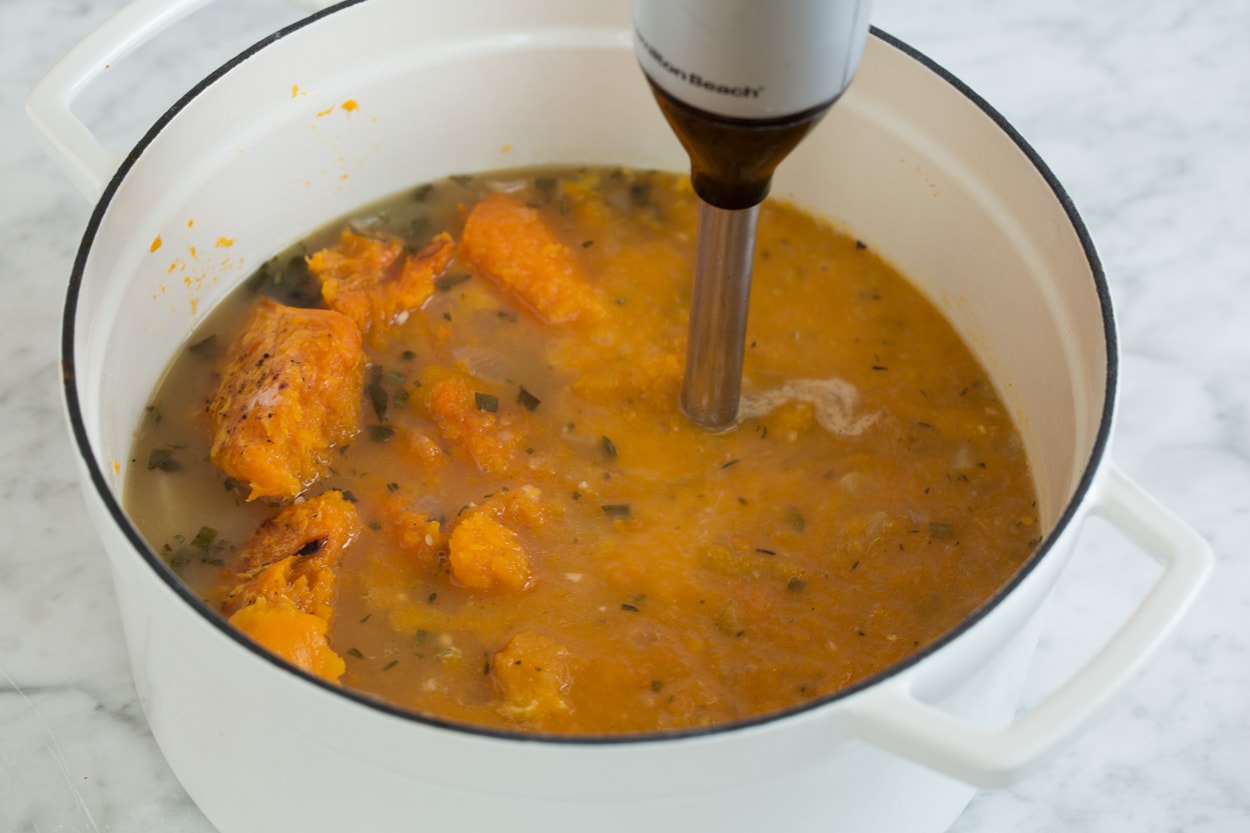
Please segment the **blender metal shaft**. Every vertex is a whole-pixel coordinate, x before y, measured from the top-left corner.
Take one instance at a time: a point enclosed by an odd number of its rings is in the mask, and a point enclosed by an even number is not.
[[[774,170],[846,90],[859,63],[868,31],[868,0],[633,0],[636,56],[663,113],[691,159],[691,186],[700,199],[696,271],[681,405],[692,422],[709,429],[728,429],[736,419],[740,396],[744,346],[758,205],[767,197]]]
[[[733,424],[738,412],[755,239],[759,205],[739,210],[720,209],[700,200],[698,219],[696,266],[688,334],[686,367],[681,400],[682,407],[693,422],[707,429],[723,429]]]

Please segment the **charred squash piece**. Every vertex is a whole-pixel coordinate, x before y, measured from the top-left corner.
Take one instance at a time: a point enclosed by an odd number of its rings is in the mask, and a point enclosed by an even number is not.
[[[355,507],[338,492],[334,491],[285,508],[262,524],[239,552],[235,564],[237,584],[228,595],[224,608],[231,624],[274,653],[305,670],[336,682],[344,669],[343,661],[330,647],[325,636],[333,619],[333,602],[341,553],[358,534],[359,522]]]
[[[459,246],[459,254],[505,291],[513,295],[544,323],[557,324],[598,316],[602,311],[590,285],[570,250],[561,242],[535,209],[509,195],[493,194],[480,201],[468,215]]]
[[[240,550],[233,565],[240,583],[229,593],[226,612],[232,613],[264,596],[272,603],[290,606],[331,621],[335,573],[343,551],[359,533],[359,521],[355,506],[338,491],[328,491],[314,498],[286,507],[260,525]]]
[[[444,270],[455,252],[455,244],[449,234],[441,233],[419,251],[405,256],[403,242],[397,237],[364,235],[349,229],[344,230],[336,247],[322,250],[308,258],[309,269],[321,280],[322,297],[328,306],[350,317],[364,334],[394,323],[405,313],[419,309],[434,292],[434,281]]]
[[[554,639],[531,631],[522,631],[514,636],[502,649],[493,655],[490,665],[493,682],[502,699],[499,710],[503,715],[519,723],[549,728],[562,717],[573,710],[567,694],[572,681],[568,650]]]
[[[262,301],[231,349],[217,390],[207,409],[213,434],[210,457],[227,475],[251,486],[248,501],[258,498],[287,499],[296,497],[317,479],[327,464],[329,450],[351,439],[357,432],[362,396],[365,360],[359,331],[348,317],[330,310],[292,308],[267,299]]]

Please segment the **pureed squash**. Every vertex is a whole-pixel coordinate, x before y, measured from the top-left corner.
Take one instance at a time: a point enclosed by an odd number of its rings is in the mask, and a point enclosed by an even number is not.
[[[503,171],[430,183],[333,224],[268,264],[208,317],[169,368],[137,433],[124,503],[144,536],[202,598],[260,644],[314,674],[408,709],[445,720],[510,730],[600,735],[692,728],[757,716],[830,694],[909,655],[956,625],[1007,581],[1039,541],[1035,493],[1020,439],[986,374],[939,312],[864,244],[776,199],[765,204],[760,221],[740,421],[731,430],[712,434],[690,424],[678,409],[698,200],[676,175],[602,168]]]

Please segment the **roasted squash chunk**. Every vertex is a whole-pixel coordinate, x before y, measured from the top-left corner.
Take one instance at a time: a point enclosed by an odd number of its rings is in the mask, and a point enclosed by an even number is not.
[[[471,389],[469,383],[461,376],[451,376],[431,385],[426,396],[426,404],[430,414],[441,435],[454,448],[468,453],[481,471],[490,474],[504,473],[510,469],[516,452],[521,443],[522,435],[510,416],[497,412],[497,399]]]
[[[342,661],[329,646],[326,635],[333,618],[336,571],[343,551],[358,534],[359,523],[355,507],[338,492],[333,491],[285,508],[263,523],[241,548],[233,565],[238,583],[228,595],[224,610],[232,624],[283,659],[311,672],[336,682],[344,669]]]
[[[459,254],[502,289],[513,295],[544,323],[557,324],[600,315],[601,307],[589,283],[570,250],[561,242],[535,209],[509,195],[495,194],[483,198],[468,215],[459,246]]]
[[[533,583],[533,572],[528,555],[513,531],[483,511],[473,511],[461,519],[452,532],[449,543],[449,560],[453,577],[463,586],[477,590],[488,590],[498,586],[520,589],[528,588]]]
[[[454,240],[446,233],[441,233],[420,250],[405,256],[403,242],[397,237],[364,235],[349,229],[344,229],[337,247],[321,250],[307,259],[309,269],[320,278],[322,296],[328,306],[349,316],[364,334],[396,322],[406,313],[419,309],[433,293],[435,280],[444,270],[455,252]]]
[[[568,650],[554,639],[531,631],[522,631],[514,636],[502,649],[493,655],[490,665],[493,681],[502,698],[499,710],[505,716],[520,723],[550,725],[552,721],[572,711],[568,690],[572,682]]]
[[[250,486],[249,500],[258,498],[287,499],[299,495],[324,471],[330,449],[353,438],[358,428],[365,362],[358,328],[345,316],[335,311],[294,308],[264,299],[232,347],[219,385],[207,408],[213,436],[210,454],[212,461],[228,475]]]
[[[491,496],[481,504],[480,510],[487,513],[494,519],[512,528],[526,528],[532,530],[540,530],[549,523],[554,515],[558,514],[558,508],[544,500],[543,491],[528,483],[519,487],[505,490]]]
[[[328,625],[324,619],[290,608],[273,606],[262,598],[254,604],[240,610],[229,619],[231,625],[268,650],[304,670],[336,684],[346,669],[342,658],[330,648],[326,636]]]

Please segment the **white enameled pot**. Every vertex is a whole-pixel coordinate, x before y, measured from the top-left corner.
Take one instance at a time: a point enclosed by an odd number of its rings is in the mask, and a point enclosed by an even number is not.
[[[196,321],[255,268],[302,235],[354,207],[412,185],[454,173],[542,163],[599,163],[684,170],[686,162],[635,65],[625,0],[478,0],[468,3],[369,0],[340,4],[268,39],[209,76],[157,122],[120,164],[68,110],[79,90],[111,62],[205,0],[137,0],[78,46],[33,90],[28,109],[54,157],[96,205],[75,264],[64,319],[65,396],[91,513],[111,562],[136,684],[155,737],[189,794],[221,830],[378,831],[506,829],[510,831],[941,831],[958,815],[977,785],[1001,784],[1072,733],[1160,643],[1193,599],[1211,565],[1206,543],[1119,473],[1107,457],[1116,375],[1114,331],[1107,291],[1093,248],[1071,203],[1036,155],[983,101],[914,51],[880,32],[870,39],[859,76],[832,114],[782,167],[773,191],[843,223],[893,262],[945,310],[989,368],[1023,432],[1034,468],[1046,538],[1012,583],[939,643],[849,691],[783,715],[713,730],[627,740],[566,740],[475,731],[397,712],[299,673],[255,649],[194,598],[141,541],[119,505],[131,440],[149,393]],[[1102,651],[1027,716],[1014,714],[1045,601],[1087,516],[1104,516],[1163,566],[1158,582]]]

